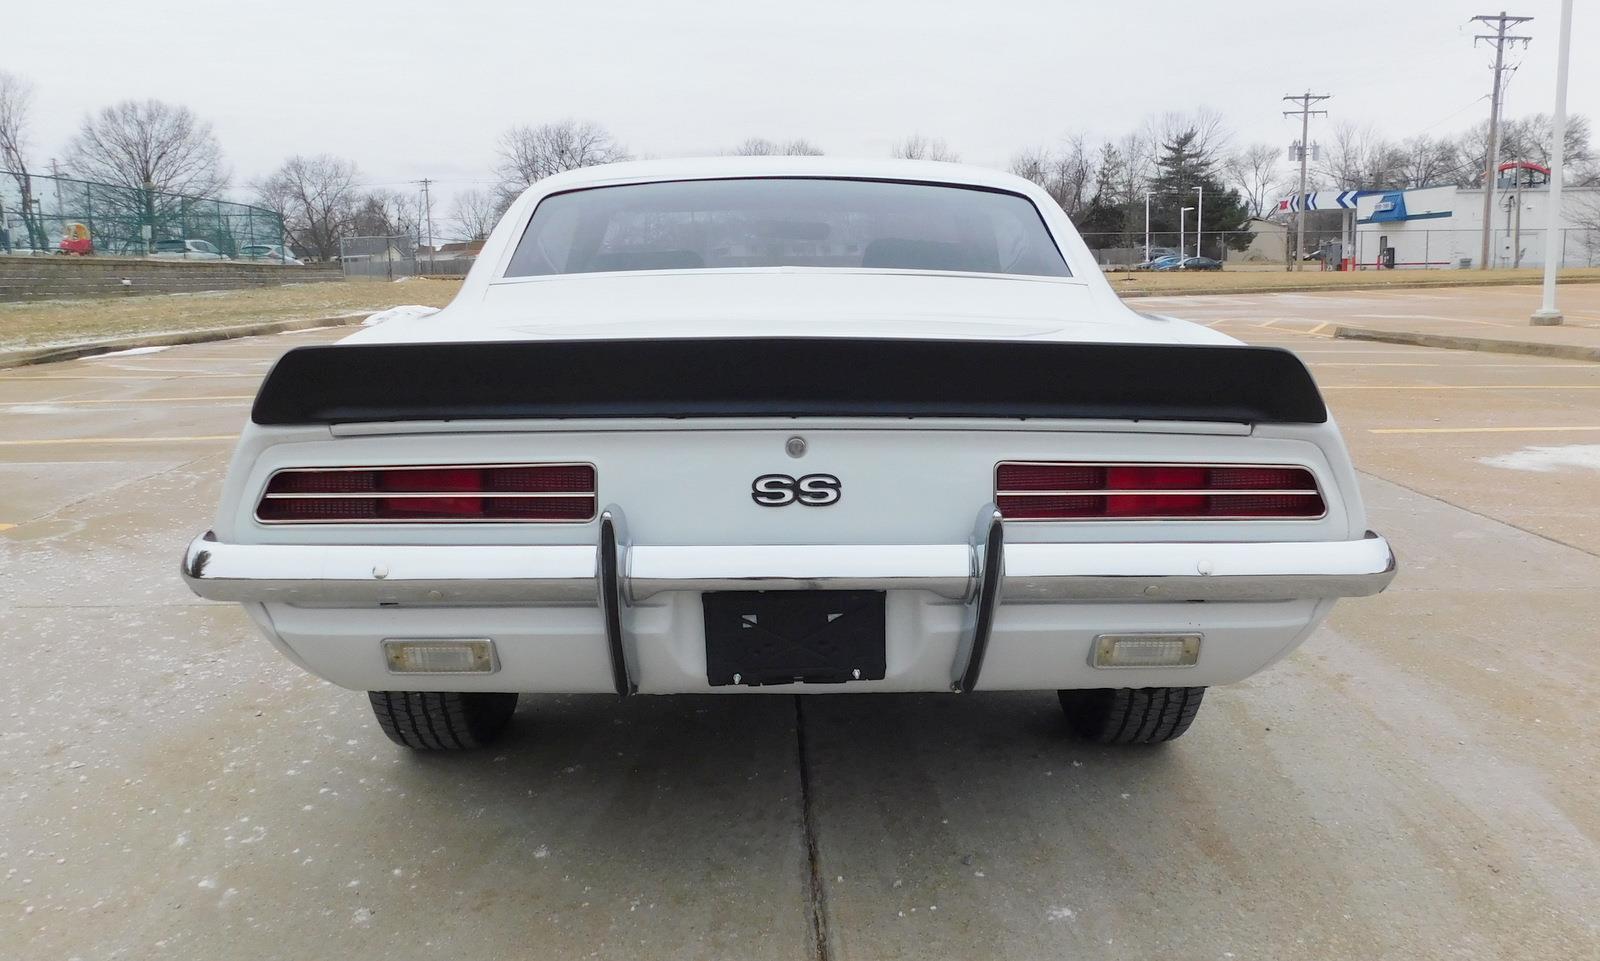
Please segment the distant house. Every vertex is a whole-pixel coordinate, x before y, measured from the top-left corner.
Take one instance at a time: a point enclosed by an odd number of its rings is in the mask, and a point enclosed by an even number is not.
[[[447,243],[430,248],[425,245],[418,247],[418,259],[436,261],[475,260],[485,245],[484,239],[463,242]]]
[[[1225,253],[1226,260],[1231,263],[1256,262],[1284,262],[1287,224],[1259,217],[1251,217],[1244,228],[1253,234],[1250,244],[1242,250],[1227,249]]]

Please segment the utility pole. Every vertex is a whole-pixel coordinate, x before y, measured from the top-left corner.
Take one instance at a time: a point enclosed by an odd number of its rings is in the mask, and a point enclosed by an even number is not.
[[[58,162],[56,158],[51,158],[49,162],[54,183],[57,205],[57,214],[61,215],[62,202],[61,199],[61,176]]]
[[[1304,231],[1306,196],[1307,164],[1309,153],[1309,120],[1312,116],[1327,117],[1327,110],[1312,110],[1312,105],[1330,99],[1332,95],[1313,95],[1308,91],[1301,95],[1285,95],[1282,100],[1299,104],[1297,110],[1283,110],[1283,117],[1299,116],[1302,122],[1302,133],[1298,148],[1300,164],[1299,189],[1295,211],[1296,229],[1296,242],[1293,268],[1297,271],[1301,270],[1304,254]]]
[[[424,178],[420,181],[424,194],[426,233],[426,243],[429,252],[428,263],[428,272],[433,274],[434,268],[433,235],[432,233],[430,179]]]
[[[1547,200],[1549,212],[1546,218],[1542,306],[1531,316],[1531,324],[1541,326],[1562,324],[1563,316],[1557,306],[1556,295],[1557,272],[1564,257],[1564,220],[1561,207],[1564,176],[1564,143],[1566,124],[1566,107],[1570,54],[1570,43],[1573,0],[1563,0],[1560,23],[1555,107],[1552,133],[1550,186]]]
[[[1529,43],[1530,37],[1508,35],[1507,30],[1534,19],[1530,17],[1511,16],[1504,11],[1496,15],[1475,15],[1470,21],[1494,26],[1496,32],[1491,35],[1481,34],[1474,36],[1474,45],[1481,41],[1489,41],[1495,44],[1495,55],[1484,181],[1483,222],[1479,270],[1488,269],[1491,250],[1493,198],[1494,184],[1497,171],[1498,132],[1503,84],[1504,52],[1507,43]]]

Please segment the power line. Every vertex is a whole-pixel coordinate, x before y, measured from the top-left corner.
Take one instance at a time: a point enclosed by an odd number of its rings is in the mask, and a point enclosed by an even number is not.
[[[1299,109],[1282,111],[1284,117],[1299,116],[1302,122],[1302,133],[1298,147],[1300,163],[1298,202],[1295,206],[1296,238],[1294,270],[1299,270],[1304,256],[1304,239],[1307,169],[1307,161],[1310,147],[1308,137],[1310,116],[1327,117],[1327,110],[1312,110],[1312,105],[1330,99],[1332,95],[1313,95],[1309,91],[1300,95],[1285,95],[1282,100],[1299,104]]]
[[[1485,165],[1481,249],[1479,269],[1489,269],[1490,263],[1494,185],[1497,172],[1498,135],[1503,85],[1503,74],[1506,69],[1504,54],[1507,44],[1521,43],[1526,47],[1531,37],[1510,35],[1508,30],[1530,21],[1532,17],[1509,15],[1503,11],[1496,15],[1480,15],[1472,17],[1470,22],[1480,22],[1495,29],[1495,34],[1479,34],[1474,36],[1474,46],[1483,41],[1492,42],[1495,47],[1491,104]]]

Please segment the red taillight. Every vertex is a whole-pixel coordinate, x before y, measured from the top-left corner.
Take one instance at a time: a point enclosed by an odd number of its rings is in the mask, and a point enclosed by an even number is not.
[[[584,522],[593,518],[597,510],[596,474],[592,465],[555,464],[306,469],[282,470],[272,477],[257,508],[257,519],[269,523],[480,522]]]
[[[1303,467],[1211,465],[1028,463],[1010,462],[997,465],[995,490],[996,502],[1003,516],[1012,520],[1100,519],[1183,519],[1320,518],[1326,507],[1311,471]]]

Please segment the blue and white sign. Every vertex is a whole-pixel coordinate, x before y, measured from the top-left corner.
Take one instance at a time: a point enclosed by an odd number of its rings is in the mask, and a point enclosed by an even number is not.
[[[1355,210],[1357,206],[1357,199],[1365,192],[1357,190],[1336,191],[1320,191],[1292,197],[1280,201],[1279,210],[1293,212],[1303,209],[1309,211],[1343,209]]]

